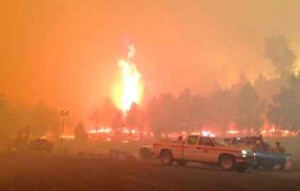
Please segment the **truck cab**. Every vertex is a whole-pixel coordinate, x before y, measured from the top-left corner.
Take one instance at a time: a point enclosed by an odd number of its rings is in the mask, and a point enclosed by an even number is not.
[[[189,135],[186,139],[179,142],[161,143],[155,143],[153,148],[153,152],[155,156],[159,157],[163,165],[170,164],[176,162],[180,165],[186,165],[186,163],[191,162],[209,163],[212,164],[220,165],[223,169],[228,170],[236,169],[240,171],[246,170],[251,163],[254,156],[252,152],[238,148],[229,146],[225,143],[224,139],[220,138],[203,136],[199,135]]]

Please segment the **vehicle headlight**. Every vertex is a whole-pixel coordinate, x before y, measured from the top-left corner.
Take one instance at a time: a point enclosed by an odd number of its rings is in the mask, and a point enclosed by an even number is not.
[[[243,150],[241,151],[242,157],[246,158],[248,153],[246,150]]]

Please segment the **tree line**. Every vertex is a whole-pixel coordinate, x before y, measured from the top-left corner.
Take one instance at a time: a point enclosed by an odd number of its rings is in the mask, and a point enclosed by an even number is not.
[[[147,111],[150,125],[157,134],[164,132],[185,131],[191,131],[208,126],[223,132],[229,129],[230,125],[234,124],[238,129],[249,133],[254,132],[258,133],[262,130],[262,126],[266,124],[277,130],[281,129],[292,130],[300,130],[300,78],[296,70],[296,55],[290,47],[286,38],[281,36],[271,36],[265,39],[265,55],[269,62],[273,67],[274,71],[271,76],[265,76],[261,74],[255,82],[251,84],[242,72],[238,83],[229,88],[220,88],[210,95],[206,96],[201,96],[197,94],[192,94],[190,90],[183,90],[178,97],[170,94],[166,94],[153,98],[150,102]]]
[[[60,126],[60,118],[59,113],[54,109],[49,107],[42,103],[39,103],[33,106],[19,106],[17,107],[13,106],[6,100],[3,94],[0,98],[0,136],[1,141],[8,140],[15,136],[23,134],[27,134],[33,137],[39,137],[43,136],[47,133],[55,136],[59,136]]]
[[[295,130],[299,129],[300,123],[300,83],[300,79],[295,70],[296,64],[296,56],[284,36],[269,36],[265,42],[265,55],[267,59],[272,66],[274,71],[272,75],[266,76],[262,74],[253,82],[248,81],[246,77],[242,72],[238,82],[229,88],[219,88],[211,94],[206,96],[202,96],[188,89],[184,90],[177,96],[167,93],[152,98],[143,112],[135,103],[125,118],[119,113],[109,101],[104,103],[103,107],[92,115],[96,127],[99,123],[108,125],[115,129],[125,126],[142,127],[149,127],[156,134],[185,131],[189,132],[205,127],[213,128],[224,133],[232,125],[242,131],[249,133],[259,133],[262,129],[263,125],[266,124],[278,130],[282,129]]]
[[[157,134],[184,131],[190,132],[205,127],[210,127],[223,132],[234,126],[245,132],[259,132],[265,123],[277,129],[299,130],[300,124],[300,78],[296,70],[296,56],[284,36],[272,36],[265,39],[265,55],[268,61],[273,67],[274,71],[272,75],[261,75],[253,82],[248,81],[246,76],[242,73],[237,83],[228,88],[219,87],[216,91],[206,96],[200,95],[188,89],[183,90],[179,95],[174,95],[169,93],[165,93],[154,97],[150,100],[146,108],[141,109],[138,105],[133,104],[129,112],[125,115],[115,107],[112,101],[108,99],[102,105],[91,113],[89,120],[93,128],[97,129],[104,126],[117,130],[123,127],[130,127],[150,130]],[[39,136],[49,133],[58,136],[60,132],[60,117],[59,112],[41,103],[31,107],[14,107],[7,102],[4,96],[0,96],[0,135],[2,139],[13,136],[18,132],[29,131],[32,135]],[[84,124],[80,124],[76,134],[81,134],[84,128]]]

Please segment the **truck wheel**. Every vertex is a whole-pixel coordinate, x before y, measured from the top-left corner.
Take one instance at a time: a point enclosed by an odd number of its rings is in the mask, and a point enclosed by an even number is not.
[[[177,160],[177,164],[180,166],[186,166],[187,165],[187,161],[183,160],[179,160],[178,162]]]
[[[161,154],[161,163],[164,165],[171,165],[173,161],[173,157],[171,152],[169,151],[163,151]]]
[[[231,171],[230,170],[234,169],[235,163],[234,157],[227,155],[223,155],[220,159],[220,164],[223,169],[227,171]]]

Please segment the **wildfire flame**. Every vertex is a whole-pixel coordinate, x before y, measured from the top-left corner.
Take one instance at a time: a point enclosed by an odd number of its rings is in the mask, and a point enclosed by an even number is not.
[[[137,69],[133,62],[133,59],[135,55],[135,49],[133,45],[132,45],[128,47],[128,51],[127,56],[126,58],[119,61],[118,64],[121,70],[121,85],[116,87],[114,95],[114,101],[117,107],[121,109],[123,113],[127,113],[130,109],[133,103],[139,104],[141,100],[143,91],[143,85],[141,79],[141,75]]]

